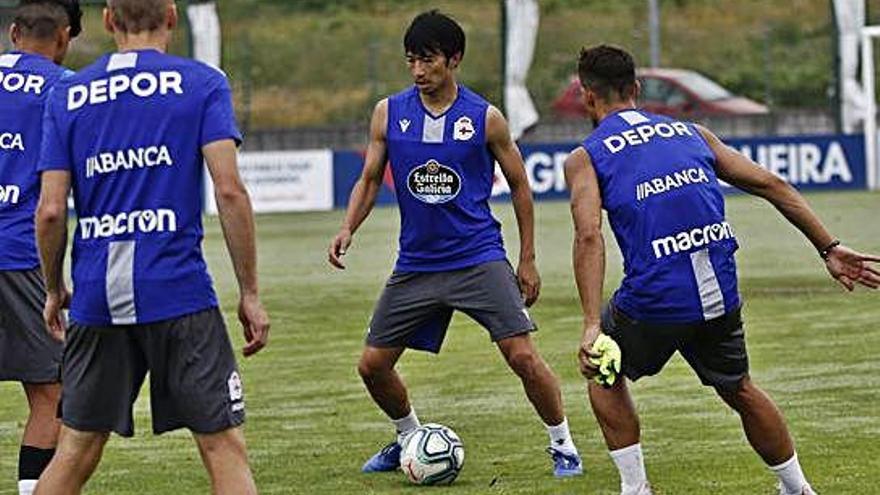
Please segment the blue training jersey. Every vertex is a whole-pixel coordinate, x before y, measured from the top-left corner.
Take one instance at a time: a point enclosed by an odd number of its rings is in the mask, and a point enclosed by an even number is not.
[[[732,227],[726,222],[724,198],[715,173],[715,155],[694,125],[637,110],[625,110],[608,115],[583,143],[597,174],[603,205],[623,256],[625,277],[613,300],[614,304],[635,320],[660,323],[692,323],[719,317],[740,306],[734,253],[739,248]]]
[[[86,326],[140,324],[175,318],[217,306],[217,301],[202,253],[203,146],[223,139],[241,140],[235,121],[228,81],[220,71],[202,63],[149,50],[142,50],[106,55],[74,76],[61,80],[47,104],[40,170],[70,170],[77,218],[73,247],[73,296],[70,319]]]
[[[506,259],[499,222],[492,216],[489,206],[494,175],[494,159],[488,147],[486,133],[486,118],[489,105],[482,97],[462,86],[458,86],[458,97],[449,109],[440,115],[434,115],[423,106],[417,87],[413,87],[388,98],[387,148],[401,216],[400,249],[395,271],[404,272],[427,272],[455,270],[491,261]]]
[[[0,55],[0,269],[5,271],[34,269],[40,265],[35,240],[34,215],[39,196],[39,178],[37,170],[42,132],[42,121],[45,102],[52,88],[67,70],[57,65],[43,56],[15,51]]]

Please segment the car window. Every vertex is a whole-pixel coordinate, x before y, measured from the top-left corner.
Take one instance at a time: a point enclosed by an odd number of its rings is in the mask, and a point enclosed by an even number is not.
[[[686,87],[701,99],[709,101],[732,98],[734,96],[727,90],[713,81],[696,72],[686,71],[676,78],[681,85]]]
[[[671,88],[667,83],[659,79],[653,78],[643,78],[640,80],[641,84],[641,100],[654,103],[664,102]]]
[[[677,107],[684,106],[689,100],[686,94],[682,91],[678,89],[671,89],[666,98],[665,102],[667,106],[673,107]]]

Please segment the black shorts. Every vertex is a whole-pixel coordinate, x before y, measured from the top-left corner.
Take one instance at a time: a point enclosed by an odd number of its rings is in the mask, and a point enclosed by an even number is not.
[[[458,270],[439,272],[420,272],[394,273],[389,279],[375,308],[366,339],[367,345],[378,347],[405,347],[432,352],[439,352],[454,310],[463,311],[487,330],[493,342],[534,331],[536,327],[525,308],[516,278],[510,265],[506,260],[489,262]]]
[[[153,431],[157,434],[185,427],[196,433],[210,434],[241,425],[244,420],[244,405],[241,382],[231,344],[219,309],[213,308],[171,320],[141,325],[95,327],[72,324],[68,330],[62,370],[63,386],[60,417],[65,425],[79,431],[113,431],[123,436],[132,436],[134,432],[132,409],[146,374],[150,372],[150,394]]]
[[[619,344],[622,352],[622,373],[633,382],[644,376],[651,376],[660,372],[675,351],[680,352],[704,385],[724,389],[735,388],[748,374],[748,361],[741,312],[739,308],[711,321],[684,325],[654,324],[633,320],[609,302],[602,313],[602,330]]]
[[[60,378],[60,369],[63,344],[50,336],[44,323],[42,313],[45,302],[45,287],[39,269],[19,271],[0,271],[0,381],[17,381],[25,383],[57,383]]]

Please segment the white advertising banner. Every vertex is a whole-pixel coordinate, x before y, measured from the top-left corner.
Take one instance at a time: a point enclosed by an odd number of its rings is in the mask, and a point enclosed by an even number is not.
[[[333,155],[331,150],[305,150],[301,151],[253,152],[241,153],[239,157],[239,170],[252,201],[255,213],[279,212],[314,211],[332,210],[333,206]],[[217,209],[210,180],[208,178],[206,190],[206,213],[217,214]]]

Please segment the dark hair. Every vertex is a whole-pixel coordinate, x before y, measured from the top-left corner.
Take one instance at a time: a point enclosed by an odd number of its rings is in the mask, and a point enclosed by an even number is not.
[[[107,4],[112,16],[113,21],[117,28],[126,33],[135,34],[142,32],[155,31],[162,26],[166,18],[166,13],[170,0],[108,0]]]
[[[634,58],[626,51],[617,47],[603,44],[589,48],[583,48],[580,53],[578,63],[578,73],[582,86],[590,89],[606,101],[625,97],[634,89],[636,82]]]
[[[52,38],[57,30],[64,27],[69,27],[71,38],[78,36],[82,30],[81,18],[82,12],[78,0],[23,0],[15,13],[14,23],[22,30],[25,35],[41,39]]]
[[[457,54],[464,55],[465,49],[465,35],[460,25],[450,17],[435,10],[431,10],[418,15],[413,20],[406,32],[404,38],[405,52],[420,56],[424,56],[437,53],[443,53],[448,59]]]

